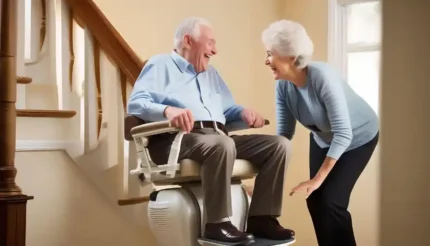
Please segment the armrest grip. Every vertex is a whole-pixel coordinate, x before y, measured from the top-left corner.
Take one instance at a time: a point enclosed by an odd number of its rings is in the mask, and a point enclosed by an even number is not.
[[[226,125],[226,129],[228,132],[232,132],[241,130],[250,129],[254,127],[250,127],[243,121],[233,121],[235,122],[231,122]],[[269,125],[270,123],[270,121],[266,119],[265,120],[265,125]]]
[[[139,135],[144,136],[148,136],[165,133],[170,132],[179,132],[180,128],[172,127],[169,121],[162,121],[160,122],[156,122],[148,123],[134,127],[130,130],[130,132],[132,136]]]

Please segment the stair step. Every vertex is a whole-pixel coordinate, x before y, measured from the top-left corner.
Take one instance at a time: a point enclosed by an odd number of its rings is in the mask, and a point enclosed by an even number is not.
[[[32,78],[23,76],[17,76],[16,80],[18,84],[30,84],[32,82]]]
[[[17,117],[33,117],[52,118],[71,118],[76,115],[76,111],[68,110],[45,110],[25,109],[17,109]]]

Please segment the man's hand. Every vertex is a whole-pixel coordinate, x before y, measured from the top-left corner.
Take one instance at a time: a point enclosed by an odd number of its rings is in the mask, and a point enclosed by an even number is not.
[[[255,111],[248,109],[244,109],[241,114],[242,119],[247,123],[249,127],[259,128],[264,126],[265,122],[265,120],[260,114]]]
[[[194,119],[190,110],[186,109],[183,109],[169,106],[165,109],[164,113],[167,119],[171,122],[172,126],[180,128],[186,133],[190,133],[194,126]]]

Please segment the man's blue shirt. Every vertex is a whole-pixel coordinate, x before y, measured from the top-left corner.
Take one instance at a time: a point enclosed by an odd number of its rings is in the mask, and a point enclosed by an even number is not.
[[[243,108],[235,103],[231,93],[223,80],[216,70],[211,66],[205,71],[197,74],[191,64],[181,56],[174,51],[170,54],[163,54],[154,56],[149,59],[142,70],[135,84],[128,103],[128,113],[144,120],[152,122],[165,120],[164,111],[167,106],[190,109],[193,115],[195,121],[199,121],[208,120],[213,121],[217,121],[224,124],[228,122],[240,120],[240,115]]]

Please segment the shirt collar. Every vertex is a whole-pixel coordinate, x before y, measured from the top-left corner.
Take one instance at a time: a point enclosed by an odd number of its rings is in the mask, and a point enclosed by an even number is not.
[[[181,72],[185,72],[187,69],[193,72],[194,72],[194,69],[192,65],[184,58],[175,51],[172,51],[171,54],[171,56],[173,60],[181,71]]]

